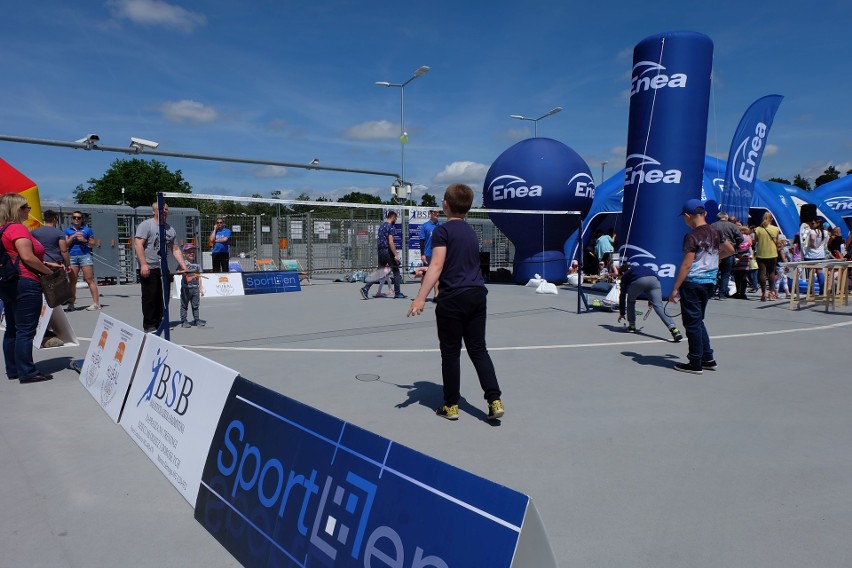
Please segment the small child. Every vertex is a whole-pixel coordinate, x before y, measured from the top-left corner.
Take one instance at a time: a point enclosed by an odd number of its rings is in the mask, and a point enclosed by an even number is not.
[[[183,254],[185,262],[186,270],[182,277],[180,298],[181,304],[180,310],[181,324],[182,328],[188,328],[194,325],[201,327],[206,325],[206,321],[199,318],[200,296],[203,296],[203,289],[200,284],[202,268],[196,261],[196,248],[194,244],[189,243],[183,246]],[[187,309],[191,304],[194,320],[191,324],[187,319]]]
[[[487,420],[499,420],[504,414],[504,407],[500,399],[501,393],[492,361],[486,347],[485,337],[487,292],[479,263],[479,243],[475,232],[464,219],[473,202],[473,190],[464,184],[452,184],[445,191],[442,206],[448,220],[434,229],[432,240],[432,259],[429,267],[421,267],[416,270],[423,278],[419,291],[408,310],[407,316],[422,314],[429,291],[440,281],[440,293],[435,311],[442,364],[443,393],[444,403],[435,413],[449,420],[457,420],[460,396],[460,354],[463,339],[469,357],[474,366],[488,406]]]

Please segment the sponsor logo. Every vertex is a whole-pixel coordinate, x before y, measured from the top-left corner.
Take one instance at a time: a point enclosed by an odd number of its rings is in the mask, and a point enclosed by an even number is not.
[[[763,122],[758,122],[755,127],[754,134],[746,137],[736,148],[733,165],[733,171],[737,174],[732,177],[734,185],[738,188],[740,187],[738,181],[742,180],[747,183],[753,183],[756,173],[756,161],[760,158],[767,133],[767,127]]]
[[[379,489],[376,484],[349,470],[340,479],[320,473],[314,467],[307,471],[297,471],[288,457],[263,453],[248,432],[245,423],[235,419],[229,423],[224,433],[223,446],[217,453],[216,468],[223,478],[215,481],[232,501],[242,501],[247,494],[276,517],[274,524],[276,534],[298,533],[329,558],[329,566],[340,556],[348,555],[364,566],[383,566],[448,568],[448,563],[439,557],[427,554],[421,547],[405,542],[397,530],[388,526],[369,527],[370,514]],[[302,561],[280,547],[291,559]],[[338,563],[348,565],[342,557]]]
[[[825,203],[829,208],[835,211],[840,212],[852,211],[852,196],[836,196],[826,200]]]
[[[636,63],[633,67],[633,73],[631,81],[631,87],[630,96],[643,92],[651,90],[656,90],[667,87],[672,88],[685,88],[687,83],[688,76],[683,73],[674,73],[670,75],[665,73],[666,67],[654,62],[646,61]]]
[[[511,175],[503,175],[493,179],[487,190],[491,193],[493,202],[509,199],[528,197],[541,197],[543,189],[541,185],[529,185],[527,181],[519,177]]]
[[[619,247],[619,255],[623,262],[628,264],[645,266],[655,271],[660,278],[673,278],[676,276],[677,268],[675,264],[660,264],[656,263],[656,256],[647,250],[633,245],[627,244]]]
[[[85,382],[86,388],[91,387],[97,378],[102,360],[103,353],[108,337],[108,332],[103,329],[96,349],[92,354],[90,364],[86,373]]]
[[[228,276],[219,276],[215,286],[216,289],[219,294],[225,296],[234,295],[235,290]]]
[[[298,277],[288,276],[282,273],[273,273],[273,274],[261,276],[245,276],[245,285],[249,288],[278,288],[290,285],[298,284]]]
[[[679,184],[681,180],[682,174],[681,170],[675,169],[664,169],[659,161],[649,156],[642,154],[631,154],[626,158],[625,179],[625,186],[643,184],[643,183],[652,184],[662,183],[665,184]]]
[[[106,372],[106,377],[102,384],[101,391],[101,403],[104,407],[108,405],[114,397],[117,390],[120,369],[123,359],[126,346],[125,342],[121,341],[118,345],[112,362]]]
[[[189,398],[192,392],[194,383],[193,379],[180,370],[171,368],[166,362],[168,358],[168,350],[160,357],[162,349],[158,348],[151,362],[151,378],[147,388],[137,403],[137,407],[144,401],[151,401],[152,397],[156,399],[167,409],[180,416],[184,415],[189,407]]]
[[[594,199],[596,187],[594,182],[590,175],[585,173],[579,173],[572,177],[568,184],[569,187],[574,187],[574,196],[584,198]]]

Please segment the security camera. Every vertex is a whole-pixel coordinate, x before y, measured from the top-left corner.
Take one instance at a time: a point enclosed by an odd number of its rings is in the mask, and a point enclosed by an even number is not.
[[[135,137],[131,137],[131,142],[130,147],[140,151],[144,148],[156,149],[159,145],[159,143],[154,141],[144,139]]]
[[[100,139],[97,134],[89,134],[88,136],[75,141],[75,143],[85,145],[85,149],[90,150]]]

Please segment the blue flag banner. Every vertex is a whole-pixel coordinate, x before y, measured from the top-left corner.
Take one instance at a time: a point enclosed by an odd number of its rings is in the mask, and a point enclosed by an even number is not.
[[[208,454],[194,517],[245,566],[361,568],[365,566],[397,566],[407,568],[437,568],[486,566],[490,568],[528,567],[549,568],[556,565],[539,517],[529,497],[429,457],[238,377],[226,402]]]
[[[721,210],[742,220],[747,220],[752,202],[759,164],[766,147],[768,134],[777,110],[783,98],[781,95],[768,95],[757,100],[749,107],[741,120],[733,138],[729,153],[721,202]]]
[[[651,267],[660,278],[665,296],[671,291],[682,256],[682,242],[688,228],[679,215],[684,201],[700,198],[702,189],[713,48],[711,38],[697,32],[669,32],[646,38],[635,46],[633,59],[623,204],[619,251],[622,261]]]

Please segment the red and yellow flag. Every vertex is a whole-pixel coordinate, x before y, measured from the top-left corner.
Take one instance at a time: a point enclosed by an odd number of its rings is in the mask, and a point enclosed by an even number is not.
[[[27,200],[31,208],[25,225],[31,230],[42,225],[42,213],[38,188],[36,184],[19,171],[0,158],[0,194],[11,193],[18,193],[24,196]]]

